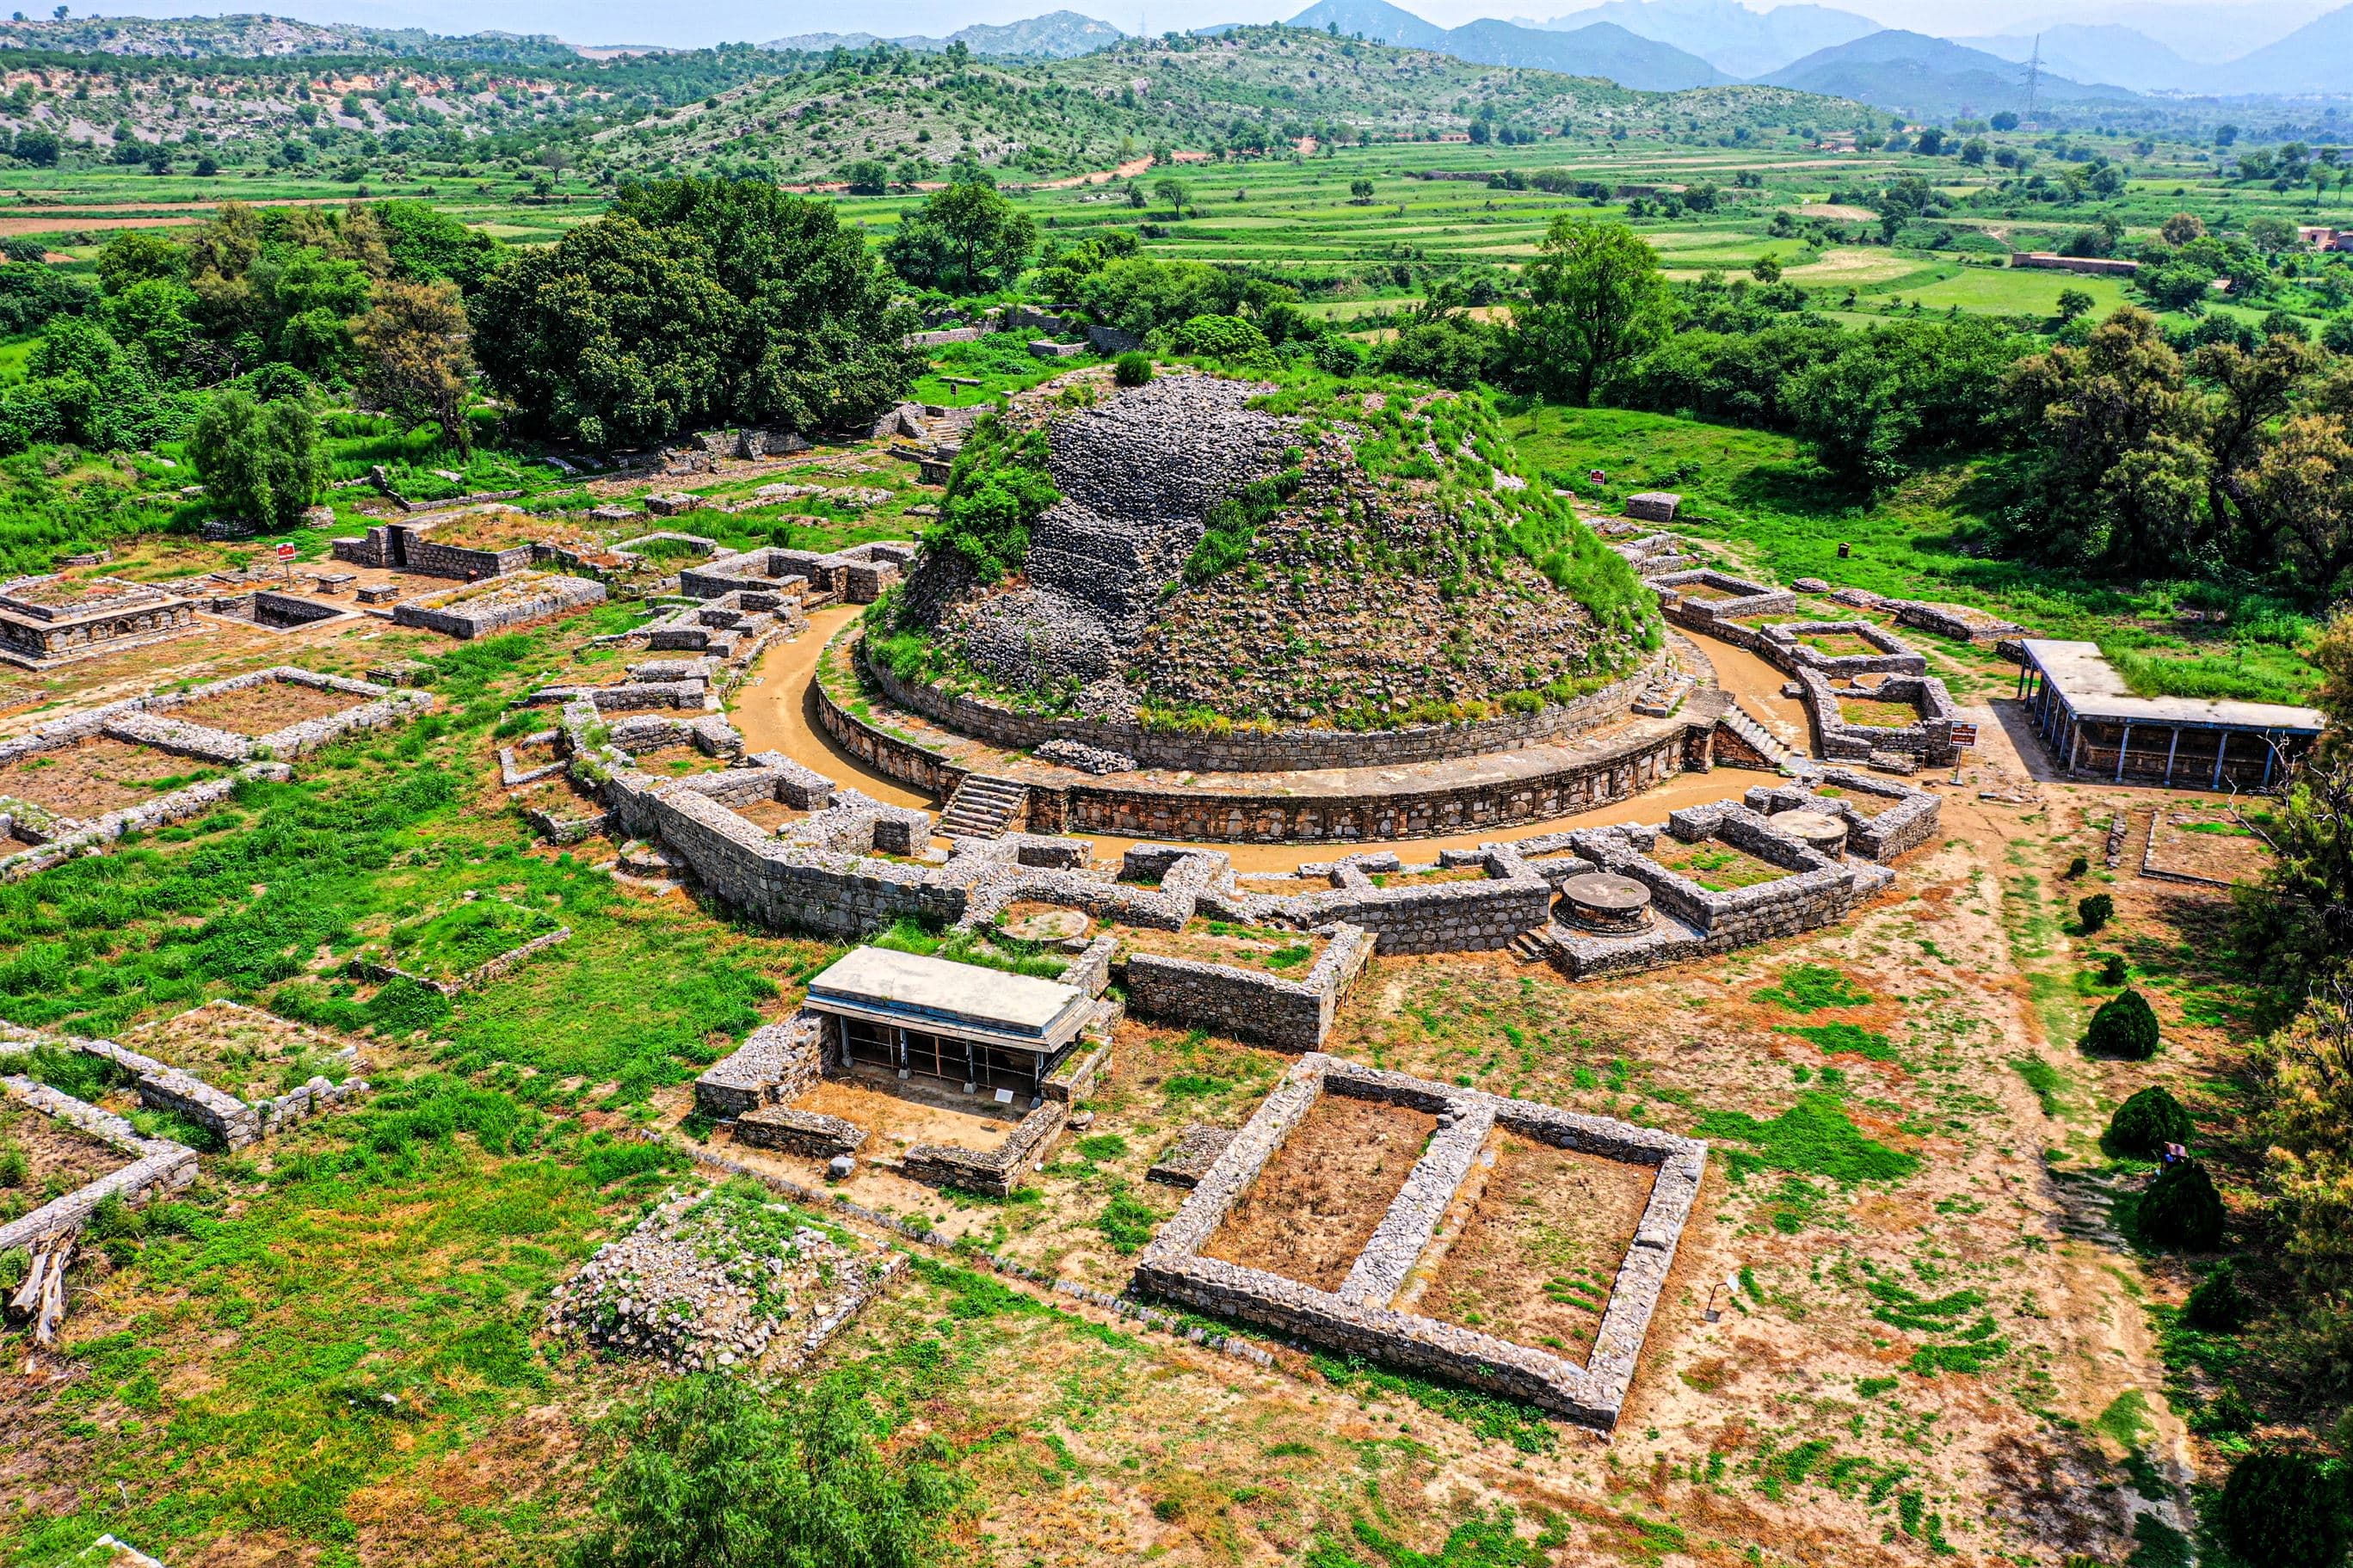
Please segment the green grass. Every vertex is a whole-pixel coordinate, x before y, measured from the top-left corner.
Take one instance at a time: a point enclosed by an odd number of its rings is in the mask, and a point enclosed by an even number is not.
[[[1826,1055],[1856,1054],[1874,1062],[1897,1060],[1898,1051],[1885,1035],[1850,1023],[1834,1022],[1810,1026],[1778,1026],[1778,1031],[1808,1039]]]
[[[1727,1151],[1727,1163],[1737,1179],[1758,1168],[1825,1176],[1844,1184],[1903,1180],[1918,1169],[1919,1158],[1869,1138],[1855,1126],[1835,1093],[1804,1093],[1790,1109],[1767,1121],[1740,1111],[1714,1111],[1701,1117],[1695,1130],[1703,1137],[1746,1143],[1749,1149]]]
[[[1808,1014],[1833,1007],[1856,1006],[1869,1004],[1873,998],[1834,967],[1802,963],[1784,971],[1776,984],[1760,990],[1755,994],[1757,1001],[1775,1003],[1793,1012]]]
[[[386,944],[396,964],[437,978],[454,979],[529,942],[560,930],[560,922],[543,910],[526,908],[500,897],[470,900],[448,910],[423,915],[394,926]]]

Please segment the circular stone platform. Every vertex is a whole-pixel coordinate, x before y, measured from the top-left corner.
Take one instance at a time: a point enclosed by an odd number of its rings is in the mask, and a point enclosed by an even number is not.
[[[1064,908],[1039,910],[1006,922],[1001,929],[1006,935],[1020,940],[1044,942],[1061,941],[1082,936],[1091,929],[1092,920],[1083,910]]]
[[[1632,933],[1646,930],[1651,921],[1651,889],[1638,880],[1612,873],[1594,872],[1570,878],[1561,887],[1560,908],[1575,924],[1585,929],[1606,933]]]
[[[1841,818],[1824,812],[1809,809],[1795,809],[1776,814],[1767,819],[1768,826],[1776,832],[1832,858],[1841,858],[1850,826]]]

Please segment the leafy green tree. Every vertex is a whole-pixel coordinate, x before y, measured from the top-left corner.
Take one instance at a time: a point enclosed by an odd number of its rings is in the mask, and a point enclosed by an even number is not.
[[[530,425],[596,446],[648,442],[703,422],[734,421],[809,430],[866,423],[904,393],[922,360],[902,344],[913,317],[891,305],[888,281],[855,229],[843,229],[831,207],[757,183],[687,180],[627,190],[606,217],[571,231],[554,246],[516,254],[486,281],[472,309],[475,353],[489,378]]]
[[[2094,893],[2080,899],[2077,905],[2078,923],[2085,933],[2094,933],[2103,929],[2114,916],[2115,905],[2113,896],[2105,893]]]
[[[360,359],[360,386],[379,405],[411,421],[429,420],[440,429],[444,440],[460,452],[470,447],[470,428],[462,416],[472,370],[463,300],[457,283],[447,279],[427,283],[394,279],[379,287],[375,305],[353,325],[353,335]]]
[[[899,230],[883,245],[883,257],[893,271],[913,286],[957,294],[986,293],[1005,285],[1024,268],[1035,244],[1035,222],[984,179],[958,183],[933,195],[920,207],[903,214]]]
[[[614,1436],[628,1444],[597,1502],[597,1526],[577,1548],[575,1568],[915,1568],[933,1559],[945,1523],[962,1504],[962,1487],[926,1444],[903,1456],[886,1456],[876,1444],[876,1417],[843,1373],[790,1389],[775,1401],[733,1378],[705,1373],[666,1383],[615,1417]]]
[[[1176,178],[1164,176],[1154,183],[1153,194],[1169,207],[1173,216],[1181,217],[1187,204],[1188,191],[1185,184]]]
[[[1504,352],[1519,378],[1542,395],[1588,404],[1600,379],[1658,343],[1672,327],[1672,299],[1651,247],[1623,223],[1595,222],[1563,214],[1555,217],[1537,258],[1526,270],[1527,303],[1515,309]]]
[[[186,447],[216,510],[277,530],[294,528],[325,486],[330,468],[314,418],[300,401],[287,398],[259,405],[247,393],[232,389],[216,396],[196,423]]]
[[[496,266],[505,247],[494,237],[470,227],[432,205],[422,201],[393,200],[377,203],[369,211],[385,231],[387,257],[396,275],[419,283],[448,279],[470,296]]]
[[[2182,362],[2147,311],[2126,307],[2094,330],[2080,347],[2063,344],[2018,362],[2007,382],[2031,452],[2033,479],[2026,501],[2006,520],[2015,547],[2029,555],[2125,570],[2150,570],[2173,560],[2201,523],[2210,471],[2198,395],[2188,383]]]
[[[2087,314],[2095,307],[2096,301],[2089,293],[2080,289],[2063,289],[2057,297],[2055,312],[2059,321],[2064,323],[2072,322]]]

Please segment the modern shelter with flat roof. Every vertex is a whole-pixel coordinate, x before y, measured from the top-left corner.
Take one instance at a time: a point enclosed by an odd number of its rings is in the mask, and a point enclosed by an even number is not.
[[[840,1058],[847,1061],[960,1085],[965,1093],[1039,1096],[1046,1079],[1073,1045],[1091,1010],[1092,998],[1078,986],[932,957],[872,947],[859,947],[811,980],[805,1006],[831,1019],[840,1032]]]
[[[2306,707],[2224,700],[2135,697],[2095,644],[2085,641],[2025,639],[2018,695],[2063,771],[2123,783],[2128,780],[2210,789],[2268,787],[2307,751],[2326,725],[2324,714]]]

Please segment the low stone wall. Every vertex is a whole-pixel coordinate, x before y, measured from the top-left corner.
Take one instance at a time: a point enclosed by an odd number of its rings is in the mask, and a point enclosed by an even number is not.
[[[1069,1105],[1050,1097],[1029,1112],[995,1150],[982,1152],[948,1145],[919,1144],[910,1148],[901,1161],[901,1172],[908,1178],[932,1185],[952,1187],[997,1196],[1008,1196],[1039,1161],[1068,1121]]]
[[[1930,766],[1950,764],[1958,755],[1951,736],[1958,712],[1943,680],[1932,677],[1889,676],[1869,691],[1849,691],[1842,694],[1909,704],[1921,717],[1911,725],[1885,728],[1852,724],[1843,718],[1838,702],[1841,694],[1819,669],[1801,667],[1795,672],[1825,758],[1862,762],[1876,752],[1909,755]]]
[[[1661,594],[1662,614],[1672,622],[1715,636],[1719,626],[1746,616],[1794,613],[1799,606],[1794,591],[1737,577],[1712,567],[1646,575],[1646,582]],[[1703,586],[1731,595],[1724,599],[1698,598],[1676,590]]]
[[[272,762],[249,763],[232,777],[202,782],[144,803],[109,813],[37,846],[0,856],[0,881],[13,880],[37,873],[75,856],[97,852],[129,832],[148,832],[202,814],[233,796],[242,780],[289,781],[293,772],[285,763]]]
[[[1809,668],[1827,675],[1850,677],[1864,674],[1926,675],[1926,657],[1883,628],[1865,620],[1779,623],[1762,628],[1754,647],[1778,668],[1793,673]],[[1802,637],[1821,635],[1850,635],[1873,646],[1878,651],[1868,655],[1831,655],[1804,644]]]
[[[196,1152],[172,1141],[144,1138],[121,1119],[20,1075],[0,1076],[0,1091],[38,1110],[102,1140],[125,1157],[125,1164],[0,1226],[0,1250],[26,1247],[53,1231],[79,1228],[105,1197],[118,1195],[133,1206],[189,1185],[198,1173]]]
[[[1747,808],[1768,816],[1786,810],[1809,809],[1838,816],[1848,824],[1847,848],[1880,863],[1891,863],[1935,836],[1940,823],[1941,797],[1932,793],[1845,768],[1831,767],[1806,782],[1755,786],[1746,795]],[[1870,815],[1857,808],[1851,799],[1820,793],[1824,786],[1895,803]]]
[[[1376,938],[1362,927],[1342,924],[1324,929],[1329,943],[1314,966],[1299,981],[1261,971],[1145,952],[1132,953],[1122,967],[1122,983],[1130,1006],[1138,1014],[1201,1027],[1229,1037],[1252,1040],[1286,1050],[1317,1049],[1329,1031],[1337,1003],[1372,954]]]
[[[488,636],[511,628],[567,615],[607,601],[607,585],[588,578],[554,574],[537,574],[501,579],[500,586],[487,591],[476,587],[461,590],[459,596],[435,595],[397,604],[391,616],[395,624],[433,631],[463,640]]]
[[[805,1091],[828,1068],[833,1034],[823,1015],[802,1008],[782,1022],[757,1026],[736,1049],[704,1071],[695,1082],[695,1105],[701,1113],[722,1121],[739,1118],[765,1106],[789,1100]]]
[[[1137,1287],[1210,1312],[1263,1325],[1345,1353],[1359,1354],[1530,1402],[1605,1432],[1613,1427],[1638,1368],[1640,1352],[1704,1173],[1705,1144],[1695,1140],[1375,1069],[1314,1051],[1301,1059],[1230,1142],[1142,1255],[1134,1276]],[[1587,1363],[1389,1306],[1474,1162],[1488,1131],[1495,1128],[1537,1142],[1658,1169],[1651,1194],[1617,1276]],[[1380,1100],[1435,1113],[1440,1126],[1338,1290],[1325,1292],[1277,1275],[1204,1256],[1204,1248],[1287,1137],[1325,1092]]]
[[[1418,725],[1389,731],[1346,731],[1324,729],[1237,730],[1225,734],[1201,735],[1150,729],[1139,724],[1029,714],[990,700],[901,679],[888,668],[865,659],[861,639],[850,654],[862,679],[892,703],[960,734],[1024,751],[1060,739],[1132,757],[1142,766],[1200,772],[1260,772],[1386,766],[1496,753],[1565,742],[1626,717],[1636,699],[1660,678],[1665,655],[1653,656],[1641,669],[1577,701],[1538,711],[1454,725]]]
[[[733,1122],[733,1133],[735,1142],[820,1160],[855,1152],[869,1140],[868,1131],[840,1118],[771,1103],[740,1114]]]

